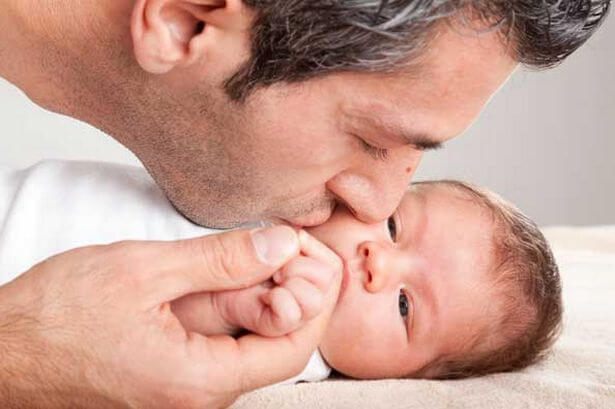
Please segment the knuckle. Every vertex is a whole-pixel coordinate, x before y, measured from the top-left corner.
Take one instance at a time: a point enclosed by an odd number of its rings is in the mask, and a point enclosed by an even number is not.
[[[238,260],[243,256],[235,243],[226,236],[222,235],[216,235],[208,236],[206,240],[194,240],[195,248],[203,264],[204,272],[205,270],[212,279],[224,282],[239,283],[241,276],[241,271],[237,268]]]
[[[343,263],[340,257],[336,255],[333,256],[329,267],[331,268],[333,273],[341,272],[343,268]]]
[[[302,319],[302,313],[299,307],[287,310],[287,319],[286,323],[290,330],[294,329],[301,321]]]
[[[330,279],[334,276],[342,271],[341,266],[340,268],[336,267],[328,267],[326,270],[326,277],[328,277]]]
[[[309,258],[305,257],[301,257],[291,261],[283,270],[285,273],[287,279],[296,278],[306,278],[310,277],[316,273],[321,269],[321,263]]]
[[[132,289],[142,287],[147,278],[147,270],[138,264],[138,257],[141,247],[137,241],[124,240],[99,247],[97,252],[100,261],[97,264],[98,272],[104,275],[111,285],[118,285],[124,288],[128,288]]]
[[[334,266],[329,265],[325,267],[324,271],[325,285],[328,286],[332,283],[334,277],[335,277],[342,274],[342,269],[341,265],[339,266],[336,265]]]
[[[309,300],[305,303],[304,310],[305,319],[310,319],[317,315],[321,311],[323,306],[323,302],[324,298],[320,292],[319,292],[310,297]]]
[[[281,336],[286,334],[292,331],[297,328],[301,321],[300,316],[298,316],[294,313],[290,313],[289,316],[282,319],[277,319],[273,324],[272,332],[270,336]]]
[[[98,246],[99,249],[103,250],[103,252],[108,253],[105,255],[109,256],[125,258],[130,257],[136,250],[137,244],[138,242],[131,240],[124,240],[111,243],[105,246]],[[96,247],[92,248],[95,249]]]
[[[282,332],[286,332],[296,325],[301,321],[301,310],[297,302],[291,292],[284,288],[277,288],[272,307],[272,314],[273,312],[272,322],[273,326]]]
[[[281,271],[286,275],[284,276],[290,277],[296,275],[301,269],[305,262],[303,257],[296,257],[292,259],[282,267]]]

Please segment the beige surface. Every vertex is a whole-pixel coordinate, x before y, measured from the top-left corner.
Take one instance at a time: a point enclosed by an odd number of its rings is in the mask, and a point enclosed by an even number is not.
[[[615,408],[615,226],[585,228],[548,228],[544,230],[552,245],[560,266],[564,287],[565,329],[552,354],[543,364],[515,373],[494,375],[481,378],[455,381],[395,380],[368,381],[332,380],[316,383],[270,387],[246,395],[236,402],[233,409],[272,408],[485,408],[493,409],[508,408]]]

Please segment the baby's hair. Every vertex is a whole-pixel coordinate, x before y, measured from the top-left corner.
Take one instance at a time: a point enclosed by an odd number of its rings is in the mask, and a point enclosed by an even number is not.
[[[448,379],[463,378],[522,369],[543,359],[548,353],[561,332],[563,311],[561,295],[561,285],[558,268],[548,243],[536,224],[512,205],[493,192],[464,182],[452,180],[414,182],[415,187],[431,186],[452,188],[488,211],[494,222],[492,243],[494,266],[491,270],[495,293],[502,299],[496,319],[475,338],[467,348],[441,357],[428,364],[417,373],[413,373],[410,377],[423,377],[435,379]]]

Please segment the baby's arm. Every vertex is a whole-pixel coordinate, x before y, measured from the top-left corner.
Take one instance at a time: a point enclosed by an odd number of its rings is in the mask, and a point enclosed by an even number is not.
[[[193,294],[176,301],[172,305],[173,311],[187,329],[208,335],[234,335],[243,329],[267,336],[280,336],[293,331],[318,314],[322,309],[325,294],[336,271],[331,265],[338,267],[339,262],[329,249],[302,231],[300,237],[303,249],[302,255],[295,257],[274,275],[273,279],[255,286],[244,289],[214,293]]]

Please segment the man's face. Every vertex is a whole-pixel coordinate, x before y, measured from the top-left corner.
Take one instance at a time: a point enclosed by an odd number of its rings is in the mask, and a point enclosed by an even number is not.
[[[490,97],[509,76],[516,64],[506,53],[496,33],[478,34],[461,34],[449,28],[443,28],[414,67],[403,73],[389,74],[344,73],[331,75],[297,84],[278,84],[258,90],[242,104],[231,103],[220,88],[205,101],[201,95],[187,96],[182,102],[186,107],[200,98],[200,112],[193,108],[191,118],[169,117],[167,139],[163,144],[145,143],[145,149],[133,149],[178,209],[196,223],[216,227],[230,227],[242,222],[267,218],[284,220],[297,225],[317,225],[328,219],[336,202],[343,202],[361,221],[372,222],[384,219],[396,208],[420,160],[423,149],[435,146],[460,134],[471,124]],[[177,84],[186,79],[186,72],[177,73]]]

